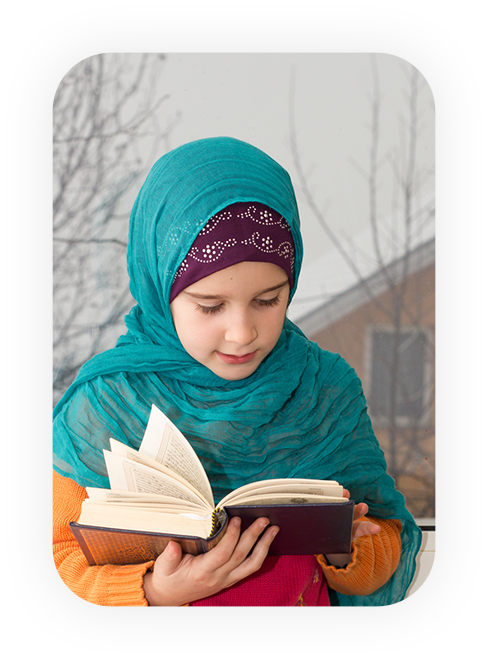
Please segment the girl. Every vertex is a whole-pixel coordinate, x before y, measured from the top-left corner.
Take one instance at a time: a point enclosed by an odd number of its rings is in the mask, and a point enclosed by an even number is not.
[[[68,586],[83,599],[106,605],[381,605],[403,600],[414,573],[421,535],[386,469],[385,459],[374,436],[359,379],[343,359],[312,344],[284,315],[296,288],[303,254],[296,200],[288,174],[266,154],[248,144],[231,138],[210,138],[187,144],[163,156],[152,168],[133,206],[129,233],[128,264],[131,292],[137,304],[126,318],[127,333],[118,340],[116,347],[88,361],[54,410],[54,556],[59,573]],[[67,524],[78,519],[86,486],[109,487],[102,451],[112,437],[138,449],[153,403],[163,410],[190,441],[204,465],[217,501],[231,490],[249,482],[268,478],[301,477],[338,480],[357,503],[350,555],[267,557],[269,547],[278,530],[262,518],[240,535],[238,521],[230,525],[222,542],[207,554],[195,557],[182,554],[178,543],[170,543],[156,561],[140,565],[89,567]]]

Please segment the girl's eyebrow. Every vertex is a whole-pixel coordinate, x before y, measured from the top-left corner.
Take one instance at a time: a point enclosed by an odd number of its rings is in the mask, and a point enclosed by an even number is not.
[[[201,299],[216,300],[226,298],[222,295],[208,295],[196,293],[193,293],[189,291],[185,291],[186,295],[190,296],[194,298]],[[274,286],[273,286],[261,291],[254,296],[255,297],[268,293],[283,287],[288,283],[288,279],[283,282]]]

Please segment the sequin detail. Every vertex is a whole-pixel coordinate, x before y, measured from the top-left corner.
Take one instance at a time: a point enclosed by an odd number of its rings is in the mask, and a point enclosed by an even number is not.
[[[199,233],[187,255],[176,272],[173,281],[171,300],[182,290],[196,281],[218,270],[241,261],[269,261],[282,267],[288,275],[292,286],[295,253],[293,241],[289,225],[280,214],[264,205],[256,202],[239,202],[220,211],[210,219]]]

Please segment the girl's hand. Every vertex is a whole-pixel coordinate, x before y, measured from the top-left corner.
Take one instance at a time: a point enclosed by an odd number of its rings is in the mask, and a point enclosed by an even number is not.
[[[225,535],[219,544],[207,553],[196,556],[182,553],[179,543],[171,541],[155,562],[153,571],[144,575],[144,587],[146,598],[151,606],[180,606],[215,594],[257,571],[261,566],[268,553],[269,546],[279,530],[277,526],[269,527],[260,540],[256,542],[269,522],[267,518],[259,518],[241,535],[239,518],[231,518]],[[252,555],[248,555],[254,545]]]
[[[382,530],[380,526],[371,522],[358,520],[366,515],[368,511],[368,505],[365,503],[360,503],[355,505],[354,510],[352,536],[352,543],[356,539],[365,535],[373,535],[378,533]],[[352,554],[330,554],[326,555],[328,563],[337,567],[344,567],[351,562]],[[345,488],[343,496],[349,498],[351,494]]]

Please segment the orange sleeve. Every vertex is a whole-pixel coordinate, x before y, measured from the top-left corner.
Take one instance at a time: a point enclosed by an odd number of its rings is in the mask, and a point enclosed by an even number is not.
[[[379,588],[392,576],[398,565],[401,552],[401,543],[400,534],[402,526],[400,520],[391,520],[372,517],[364,518],[382,527],[379,534],[363,536],[352,542],[352,561],[342,569],[328,564],[324,556],[317,556],[317,560],[322,566],[328,585],[333,589],[345,595],[369,595]]]
[[[81,504],[87,496],[86,490],[73,481],[54,472],[53,481],[53,550],[55,565],[62,579],[69,588],[81,598],[92,603],[107,606],[148,606],[143,587],[143,575],[152,567],[153,562],[135,565],[119,566],[110,565],[102,566],[89,566],[83,553],[69,527],[69,523],[78,520],[81,510]]]

